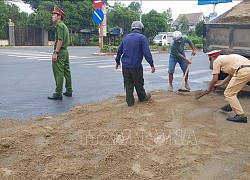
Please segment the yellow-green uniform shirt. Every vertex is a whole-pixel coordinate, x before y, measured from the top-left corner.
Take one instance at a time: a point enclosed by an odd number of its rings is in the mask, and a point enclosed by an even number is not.
[[[61,22],[57,23],[55,29],[56,27],[55,32],[55,40],[54,49],[56,49],[56,47],[58,40],[62,40],[62,47],[60,48],[65,49],[69,46],[70,42],[69,35],[69,32],[67,26],[65,25],[63,21],[59,21]]]
[[[236,54],[232,54],[228,55],[222,55],[218,56],[214,62],[213,63],[213,74],[220,74],[220,70],[221,71],[228,74],[232,75],[236,74],[235,73],[241,65],[246,65],[250,64],[250,61],[246,58],[240,55]]]

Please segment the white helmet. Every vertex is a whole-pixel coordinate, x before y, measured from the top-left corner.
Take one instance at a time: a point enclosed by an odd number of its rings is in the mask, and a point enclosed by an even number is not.
[[[182,33],[179,31],[174,31],[173,34],[173,40],[175,41],[179,40],[182,36]]]
[[[134,21],[131,25],[131,30],[136,29],[140,29],[140,30],[144,29],[144,24],[143,26],[142,22],[138,21]]]

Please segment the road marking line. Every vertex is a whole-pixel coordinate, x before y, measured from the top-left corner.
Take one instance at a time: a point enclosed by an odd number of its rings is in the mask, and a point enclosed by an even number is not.
[[[192,75],[203,73],[209,72],[212,70],[196,70],[194,71],[190,70],[189,75],[189,76]],[[175,75],[174,73],[174,78],[177,77],[183,77],[183,73],[176,73]]]
[[[95,61],[89,60],[85,60],[80,62],[84,64],[85,63],[105,63],[103,62],[107,63],[110,62],[111,64],[111,62],[114,63],[115,63],[115,61],[107,60],[99,60]],[[78,60],[77,62],[79,62]]]
[[[23,53],[17,53],[9,52],[11,53],[5,52],[2,53],[5,54],[8,56],[17,56],[15,57],[21,56],[30,57],[37,56],[46,57],[50,57],[53,55],[49,53],[48,53],[45,55],[41,54],[37,54]],[[80,58],[77,56],[68,56],[71,58]]]
[[[111,64],[113,65],[100,66],[96,66],[99,68],[105,68],[114,67],[115,69],[115,63]]]
[[[30,57],[30,56],[26,59],[42,59],[53,58],[51,56],[45,57]]]
[[[202,78],[192,79],[189,81],[196,83],[200,83],[206,81],[211,81],[212,77],[204,77]]]
[[[168,66],[166,65],[155,65],[155,68],[164,67]],[[145,66],[142,68],[147,69],[151,69],[151,67],[149,66]]]
[[[106,62],[102,63],[88,63],[90,64],[86,63],[88,64],[82,63],[81,65],[91,66],[94,65],[92,66],[102,65],[106,65],[111,64],[115,65],[115,63],[113,62]]]
[[[207,73],[211,71],[212,70],[195,70],[197,71],[190,72],[189,75],[189,79],[194,79],[190,76],[198,74],[203,74],[204,76],[208,74]],[[205,80],[209,79],[207,76],[205,77],[204,77],[197,76],[193,78],[197,80],[194,80],[194,82],[197,82],[204,79]],[[174,78],[179,79],[183,78],[183,73],[176,73],[175,75],[174,73]],[[164,75],[158,75],[158,77],[160,77],[164,79],[168,79],[169,78],[168,74]],[[157,72],[158,71],[154,72],[157,73]],[[201,78],[196,78],[199,77]],[[147,74],[146,72],[145,74]]]

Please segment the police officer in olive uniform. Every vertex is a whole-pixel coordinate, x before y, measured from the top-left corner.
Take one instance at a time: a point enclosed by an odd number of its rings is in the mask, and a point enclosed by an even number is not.
[[[65,76],[66,81],[65,88],[66,86],[66,90],[63,94],[64,95],[70,97],[72,97],[72,88],[71,75],[69,63],[69,56],[67,48],[70,44],[69,33],[67,26],[64,24],[63,19],[65,17],[65,13],[56,6],[55,5],[52,15],[52,19],[55,24],[56,24],[55,29],[55,38],[54,51],[52,57],[52,67],[56,85],[55,93],[51,96],[48,97],[48,99],[57,100],[62,100],[62,94],[63,84],[64,78]]]

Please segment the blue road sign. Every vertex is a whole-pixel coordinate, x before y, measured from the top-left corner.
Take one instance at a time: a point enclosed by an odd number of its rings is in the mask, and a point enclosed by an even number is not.
[[[96,24],[101,24],[104,18],[104,15],[101,9],[97,9],[93,14],[93,19]]]
[[[213,4],[223,3],[232,2],[232,0],[198,0],[198,5]]]

